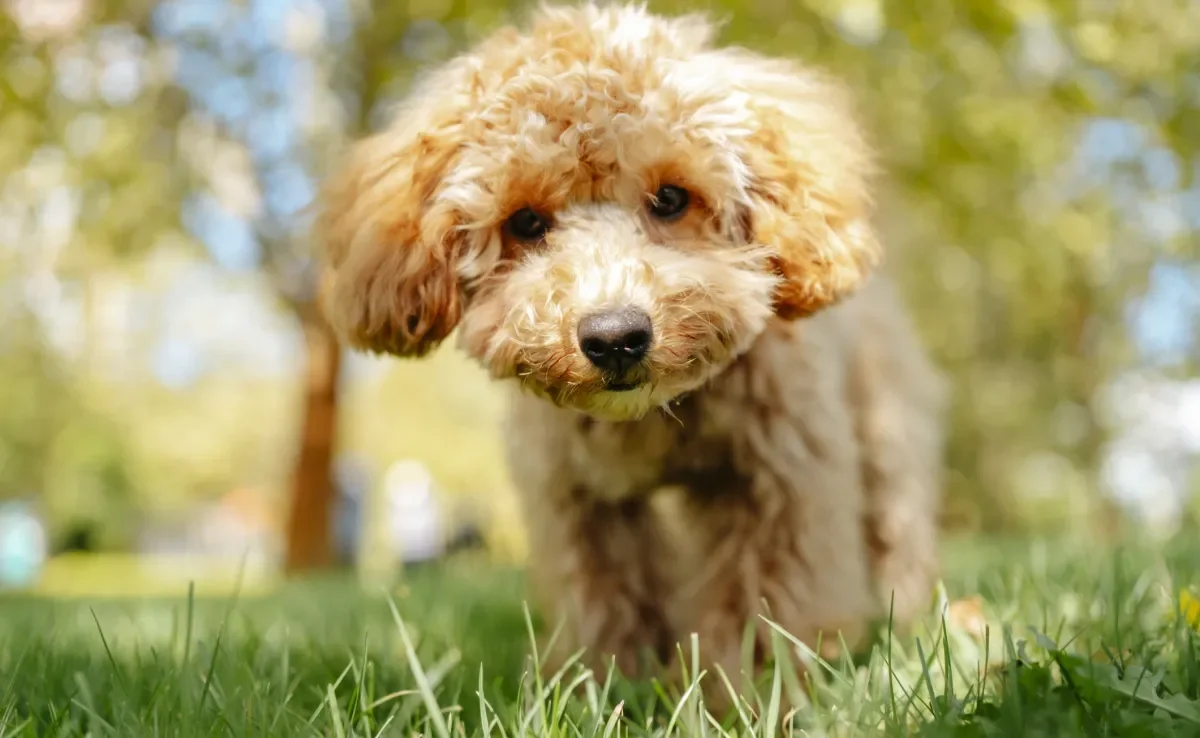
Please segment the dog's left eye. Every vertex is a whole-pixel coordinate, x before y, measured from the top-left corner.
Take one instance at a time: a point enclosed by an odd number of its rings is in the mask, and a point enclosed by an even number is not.
[[[523,241],[537,241],[544,237],[549,228],[549,223],[545,218],[530,208],[524,208],[512,214],[507,221],[508,230],[517,238]]]
[[[690,199],[688,191],[675,185],[665,185],[659,188],[649,203],[650,212],[655,216],[661,219],[672,219],[678,217],[687,209]]]

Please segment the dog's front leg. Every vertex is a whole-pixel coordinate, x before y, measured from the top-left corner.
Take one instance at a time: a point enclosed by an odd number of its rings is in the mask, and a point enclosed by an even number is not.
[[[580,647],[588,649],[585,657],[593,667],[603,672],[615,657],[617,668],[629,677],[643,672],[647,662],[666,660],[672,641],[662,605],[665,589],[660,573],[662,564],[661,537],[652,511],[644,498],[633,498],[615,502],[595,500],[579,487],[554,499],[541,498],[533,506],[530,517],[538,526],[531,533],[531,572],[541,593],[550,629],[562,625],[551,659],[559,663]]]
[[[809,454],[805,465],[787,476],[778,473],[779,467],[768,462],[757,466],[741,488],[691,496],[686,523],[695,533],[694,576],[678,601],[691,616],[690,626],[698,635],[702,661],[720,666],[735,685],[744,668],[752,669],[773,655],[770,620],[828,659],[837,653],[841,637],[852,647],[864,635],[874,608],[861,524],[862,507],[861,494],[853,465]],[[742,664],[742,647],[747,625],[753,628],[753,664]]]

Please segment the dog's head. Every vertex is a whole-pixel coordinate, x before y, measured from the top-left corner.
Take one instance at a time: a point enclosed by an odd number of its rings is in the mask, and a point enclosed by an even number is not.
[[[463,348],[498,377],[512,377],[557,403],[610,419],[633,419],[702,384],[745,351],[773,316],[790,320],[813,313],[854,290],[878,258],[867,183],[871,157],[839,86],[792,62],[711,46],[712,28],[701,17],[661,18],[636,7],[590,7],[542,9],[527,33],[507,28],[430,75],[408,99],[389,129],[359,143],[327,188],[319,228],[328,251],[327,313],[336,329],[353,347],[405,356],[422,355],[458,327]]]

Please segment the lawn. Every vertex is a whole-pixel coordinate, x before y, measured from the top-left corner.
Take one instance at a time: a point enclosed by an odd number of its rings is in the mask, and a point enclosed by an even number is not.
[[[804,691],[781,671],[768,673],[760,693],[726,716],[705,717],[700,689],[689,690],[682,701],[661,687],[591,673],[578,666],[540,675],[530,668],[530,624],[524,612],[520,573],[466,558],[411,573],[395,592],[365,591],[346,580],[311,581],[240,597],[107,600],[0,597],[0,736],[69,735],[153,736],[593,735],[777,735],[790,726],[809,735],[1122,736],[1200,735],[1200,636],[1180,615],[1180,592],[1200,583],[1200,542],[1113,550],[1063,544],[953,544],[947,550],[946,618],[933,617],[911,637],[890,637],[883,627],[877,646],[854,663],[810,664],[811,687]],[[720,688],[720,676],[708,673],[702,679]],[[789,693],[798,710],[784,711]]]

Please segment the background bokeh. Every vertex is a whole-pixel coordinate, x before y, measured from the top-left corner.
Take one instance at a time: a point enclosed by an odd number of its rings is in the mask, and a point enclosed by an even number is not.
[[[497,438],[502,399],[450,343],[428,361],[402,362],[341,352],[314,307],[315,250],[308,233],[311,198],[350,140],[380,126],[415,75],[524,11],[525,3],[461,0],[0,0],[0,579],[51,588],[58,562],[76,560],[73,581],[104,578],[79,568],[82,554],[132,557],[143,571],[192,576],[253,561],[257,572],[302,571],[349,560],[385,569],[396,559],[437,555],[451,538],[518,562],[525,549]],[[924,337],[955,386],[945,524],[950,531],[999,535],[1054,531],[1110,535],[1132,530],[1171,534],[1196,523],[1200,464],[1200,265],[1200,4],[1192,0],[894,0],[651,2],[660,11],[709,10],[728,20],[720,39],[825,65],[853,87],[886,169],[879,218],[899,277]],[[42,541],[52,558],[42,569],[33,559]]]

